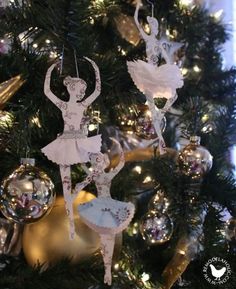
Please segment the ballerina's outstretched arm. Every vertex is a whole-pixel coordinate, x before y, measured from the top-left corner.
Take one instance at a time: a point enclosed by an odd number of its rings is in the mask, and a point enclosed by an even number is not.
[[[63,103],[66,103],[60,99],[55,95],[52,92],[50,88],[50,86],[51,74],[53,70],[58,63],[59,62],[52,64],[48,69],[46,75],[44,85],[44,92],[47,97],[60,109],[61,109]]]
[[[88,106],[100,95],[101,91],[101,85],[100,72],[98,67],[95,62],[87,57],[83,57],[91,63],[95,71],[95,89],[93,93],[82,102],[83,105],[87,107]]]
[[[96,171],[92,171],[90,172],[89,170],[89,173],[85,179],[81,182],[76,184],[74,192],[72,194],[72,199],[74,200],[77,196],[80,191],[94,180],[94,178],[98,176],[100,172]]]
[[[172,64],[172,63],[171,59],[166,50],[162,45],[163,44],[159,42],[161,41],[157,41],[157,43],[160,49],[161,53],[161,57],[165,60],[166,64]]]

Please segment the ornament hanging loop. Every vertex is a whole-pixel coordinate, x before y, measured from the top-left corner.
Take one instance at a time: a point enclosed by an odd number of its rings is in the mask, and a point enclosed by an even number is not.
[[[63,70],[64,56],[64,52],[65,48],[63,43],[61,58],[60,67],[60,75],[62,75]]]
[[[63,70],[64,58],[64,54],[65,48],[63,43],[61,58],[60,69],[60,75],[62,75]],[[78,63],[77,62],[76,50],[74,48],[74,58],[76,71],[76,75],[79,79]]]
[[[148,0],[146,1],[151,5],[152,13],[152,17],[154,17],[154,3],[152,1]]]
[[[76,51],[74,48],[74,59],[75,63],[76,73],[77,78],[79,78],[78,64],[77,61]]]

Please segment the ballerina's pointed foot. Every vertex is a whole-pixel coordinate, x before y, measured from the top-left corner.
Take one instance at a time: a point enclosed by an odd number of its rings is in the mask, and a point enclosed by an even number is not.
[[[75,236],[75,232],[74,221],[72,220],[70,220],[70,225],[69,238],[70,240],[74,240]]]
[[[75,236],[75,234],[76,233],[72,232],[69,234],[69,240],[74,240]]]
[[[109,285],[109,287],[112,283],[112,277],[111,272],[106,272],[104,278],[104,283]]]

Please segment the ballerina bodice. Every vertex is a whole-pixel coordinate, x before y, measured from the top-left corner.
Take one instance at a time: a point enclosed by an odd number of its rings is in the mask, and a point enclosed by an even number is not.
[[[85,111],[87,107],[83,105],[83,102],[79,103],[67,102],[61,102],[58,106],[61,110],[62,111],[62,115],[64,122],[64,132],[67,131],[80,131],[81,129],[82,119],[84,115],[84,111]]]
[[[97,193],[98,197],[111,197],[110,192],[112,178],[106,173],[103,174],[99,176],[95,179],[96,189],[97,187]]]
[[[150,35],[148,36],[147,36],[145,40],[146,44],[146,52],[148,63],[152,64],[153,65],[157,65],[158,63],[158,56],[160,53],[160,49],[159,44],[155,36]]]

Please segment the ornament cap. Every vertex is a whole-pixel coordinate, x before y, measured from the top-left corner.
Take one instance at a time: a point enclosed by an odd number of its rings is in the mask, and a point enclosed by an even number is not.
[[[200,145],[201,137],[197,136],[191,136],[190,139],[190,143],[197,144],[195,145]]]
[[[28,165],[35,166],[35,159],[33,158],[21,158],[21,164],[24,165]]]

